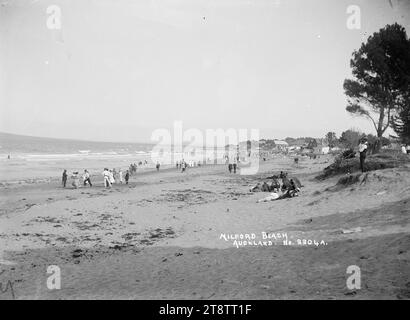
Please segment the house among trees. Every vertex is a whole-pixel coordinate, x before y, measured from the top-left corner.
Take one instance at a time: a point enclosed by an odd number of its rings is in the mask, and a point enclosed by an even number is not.
[[[289,146],[287,142],[282,140],[276,140],[274,141],[275,143],[275,148],[277,151],[281,151],[284,152],[288,151],[288,148]]]

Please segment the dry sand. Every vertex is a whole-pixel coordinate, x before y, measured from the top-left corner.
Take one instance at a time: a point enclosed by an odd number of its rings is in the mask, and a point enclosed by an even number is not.
[[[332,160],[326,156],[315,160],[301,159],[297,167],[289,157],[262,162],[258,175],[248,176],[228,174],[226,166],[210,166],[191,168],[185,173],[172,169],[135,175],[129,185],[116,185],[110,190],[103,189],[101,178],[95,178],[93,188],[63,189],[57,180],[27,185],[6,185],[1,188],[0,235],[0,299],[35,299],[163,299],[410,299],[410,167],[381,170],[364,174],[358,183],[347,186],[337,186],[338,176],[319,182],[313,178]],[[300,197],[264,203],[256,203],[268,193],[250,193],[248,189],[262,178],[285,169],[304,183]],[[286,235],[292,245],[283,245],[282,239],[275,239],[271,245],[236,247],[232,241],[225,241],[220,234],[255,234],[260,241],[262,232],[278,235]],[[349,290],[346,286],[348,265],[358,265],[361,269],[361,290]],[[49,290],[46,285],[48,265],[60,266],[62,278],[60,290]],[[299,245],[297,239],[316,240],[320,245]],[[358,228],[352,234],[343,231]]]

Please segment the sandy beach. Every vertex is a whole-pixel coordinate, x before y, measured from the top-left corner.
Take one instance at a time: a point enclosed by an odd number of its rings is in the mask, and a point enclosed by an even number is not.
[[[129,185],[115,185],[110,189],[104,189],[101,175],[94,176],[92,188],[84,187],[78,189],[62,188],[58,177],[49,181],[26,184],[5,185],[1,187],[0,237],[1,299],[277,299],[410,299],[410,166],[373,171],[362,174],[358,182],[350,185],[338,185],[339,176],[320,181],[314,178],[334,160],[330,155],[315,159],[301,158],[298,165],[285,156],[261,162],[258,174],[250,176],[230,174],[225,165],[210,165],[188,169],[184,174],[174,168],[137,174],[131,178]],[[299,197],[263,203],[256,202],[270,194],[249,191],[252,186],[282,169],[299,178],[304,186]],[[359,266],[362,274],[361,289],[352,291],[346,287],[347,269],[351,265]],[[61,290],[47,289],[47,267],[56,264],[61,270]],[[240,236],[253,238],[246,246]]]

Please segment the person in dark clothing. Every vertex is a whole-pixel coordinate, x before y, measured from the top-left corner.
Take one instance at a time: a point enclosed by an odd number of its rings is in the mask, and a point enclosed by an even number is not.
[[[261,191],[264,192],[269,192],[270,190],[270,189],[269,185],[265,182],[262,184]]]
[[[62,184],[64,188],[66,187],[67,177],[68,179],[67,171],[64,169],[62,176]]]
[[[231,163],[228,164],[228,169],[230,173],[232,173],[232,169],[233,167]]]
[[[125,176],[125,180],[126,184],[128,184],[129,178],[130,174],[129,176],[129,172],[127,169]]]
[[[360,168],[362,172],[365,172],[365,161],[368,147],[367,145],[367,141],[363,139],[362,139],[359,145],[360,163]]]

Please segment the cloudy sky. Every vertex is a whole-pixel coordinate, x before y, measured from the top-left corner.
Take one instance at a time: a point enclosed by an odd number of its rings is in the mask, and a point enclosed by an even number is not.
[[[174,121],[181,120],[185,129],[250,128],[260,129],[262,137],[313,136],[320,137],[329,131],[341,132],[354,126],[370,133],[373,129],[367,121],[353,118],[345,112],[346,100],[342,86],[344,79],[350,76],[349,61],[352,53],[372,33],[390,23],[399,22],[410,32],[410,1],[403,0],[340,0],[66,0],[0,0],[0,131],[38,136],[113,141],[149,141],[153,129],[172,127]],[[51,4],[61,7],[61,30],[47,29],[47,9]],[[350,30],[346,27],[348,5],[357,5],[361,10],[361,29]]]

